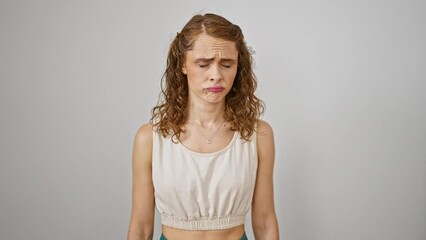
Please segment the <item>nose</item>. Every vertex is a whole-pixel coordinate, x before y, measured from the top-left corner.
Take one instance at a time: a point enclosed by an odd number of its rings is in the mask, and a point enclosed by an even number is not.
[[[220,69],[220,67],[216,64],[215,64],[209,69],[211,70],[209,79],[211,82],[218,81],[222,80],[222,75]]]

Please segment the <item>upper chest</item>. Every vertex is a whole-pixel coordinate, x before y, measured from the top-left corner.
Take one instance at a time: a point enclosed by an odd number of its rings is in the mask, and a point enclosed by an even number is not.
[[[205,133],[205,132],[193,130],[194,131],[188,131],[182,134],[181,137],[180,144],[191,151],[201,153],[211,153],[219,151],[226,148],[228,146],[234,141],[237,136],[237,132],[229,130],[222,131],[216,132],[218,133],[213,132]]]

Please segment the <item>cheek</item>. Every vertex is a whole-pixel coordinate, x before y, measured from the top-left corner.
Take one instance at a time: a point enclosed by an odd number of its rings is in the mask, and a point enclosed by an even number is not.
[[[202,76],[206,75],[202,73],[204,72],[199,69],[188,69],[187,76],[187,78],[192,80],[195,81],[199,80],[200,79],[204,77]]]
[[[232,82],[231,81],[233,82],[237,76],[237,69],[235,69],[235,70],[227,72],[226,74],[226,78],[228,79],[228,81]]]
[[[197,72],[193,71],[188,71],[188,72],[186,76],[188,87],[192,89],[201,89],[203,88],[203,84],[206,82],[205,78],[202,73]]]

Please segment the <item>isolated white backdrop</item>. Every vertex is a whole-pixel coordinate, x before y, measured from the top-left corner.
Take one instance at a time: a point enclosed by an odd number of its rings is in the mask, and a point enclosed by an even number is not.
[[[139,126],[149,120],[150,110],[156,102],[168,47],[176,33],[196,13],[214,12],[225,16],[243,29],[248,43],[255,52],[255,69],[259,83],[258,95],[267,103],[264,119],[274,127],[276,140],[275,197],[281,240],[378,240],[426,240],[426,228],[425,79],[426,5],[424,1],[404,0],[315,1],[311,0],[285,1],[126,1],[97,0],[59,1],[1,0],[0,5],[0,109],[1,113],[0,178],[0,239],[125,239],[130,215],[131,197],[131,154],[134,134]],[[248,216],[246,230],[250,239],[254,240]],[[156,215],[155,240],[160,232],[159,219]]]

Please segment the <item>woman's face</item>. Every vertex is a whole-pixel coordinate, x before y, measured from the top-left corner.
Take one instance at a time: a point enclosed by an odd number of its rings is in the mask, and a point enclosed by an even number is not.
[[[193,45],[193,49],[186,52],[185,59],[182,70],[183,74],[187,75],[188,86],[189,94],[188,99],[191,101],[201,101],[207,103],[220,103],[225,101],[225,97],[231,89],[237,72],[238,62],[238,52],[234,42],[212,37],[204,33],[203,33],[198,36]]]

